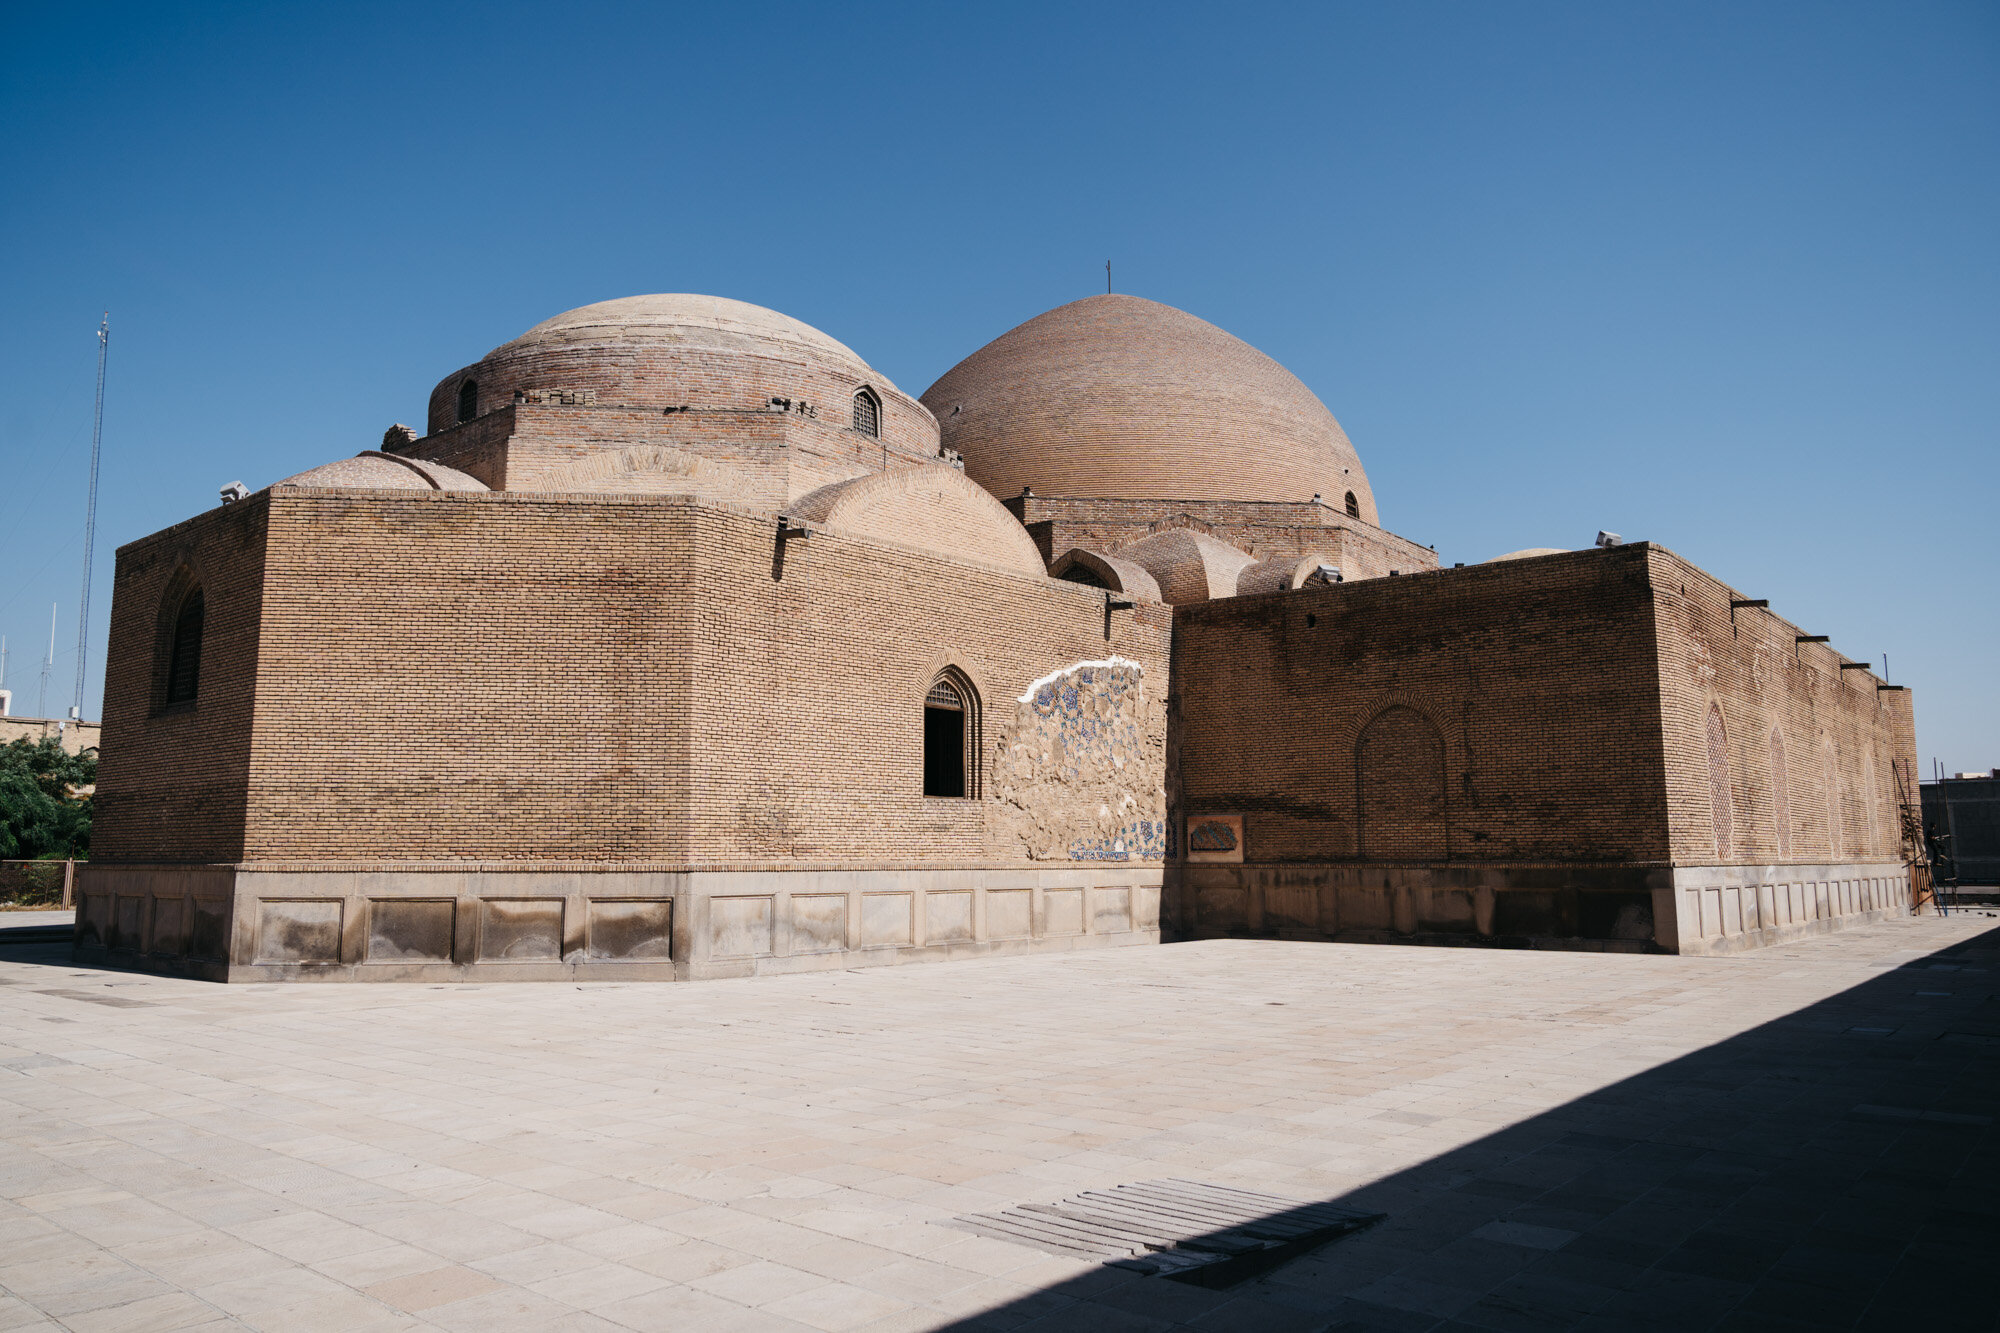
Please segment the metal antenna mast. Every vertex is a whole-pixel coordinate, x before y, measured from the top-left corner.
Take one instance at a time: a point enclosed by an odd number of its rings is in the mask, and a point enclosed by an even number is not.
[[[98,333],[99,347],[83,560],[83,575],[80,601],[76,677],[72,716],[80,719],[84,696],[87,659],[88,623],[100,457],[106,362],[108,350],[108,310],[103,316]]]
[[[46,695],[53,664],[53,653],[55,642],[57,615],[57,604],[52,602],[51,632],[48,655],[41,668],[37,708],[37,716],[47,717],[46,702]]]

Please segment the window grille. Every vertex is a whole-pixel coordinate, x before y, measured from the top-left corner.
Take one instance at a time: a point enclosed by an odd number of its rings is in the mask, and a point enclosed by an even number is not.
[[[1345,508],[1348,516],[1359,519],[1361,515],[1357,497],[1354,492],[1350,491],[1345,494]]]
[[[926,707],[964,711],[963,699],[950,681],[940,680],[932,686],[926,698]]]
[[[864,388],[855,394],[853,400],[853,427],[856,431],[871,436],[880,436],[880,404],[874,394]]]

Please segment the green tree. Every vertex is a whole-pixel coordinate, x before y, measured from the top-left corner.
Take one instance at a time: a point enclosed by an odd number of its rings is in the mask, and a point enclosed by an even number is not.
[[[0,748],[0,859],[87,857],[91,824],[91,796],[72,791],[95,786],[97,761],[95,751],[69,755],[53,738],[36,742],[20,739]]]

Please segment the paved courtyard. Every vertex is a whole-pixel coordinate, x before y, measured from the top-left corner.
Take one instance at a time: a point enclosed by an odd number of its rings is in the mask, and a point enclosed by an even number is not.
[[[224,986],[76,969],[61,946],[0,943],[0,1329],[595,1330],[1233,1329],[1995,1327],[1993,1284],[1977,1281],[2000,1235],[1993,1123],[2000,1036],[1993,995],[2000,920],[1974,915],[1873,926],[1740,958],[1704,959],[1235,941],[686,985]],[[1132,1275],[941,1226],[955,1216],[1172,1177],[1386,1212],[1384,1223],[1224,1291]]]

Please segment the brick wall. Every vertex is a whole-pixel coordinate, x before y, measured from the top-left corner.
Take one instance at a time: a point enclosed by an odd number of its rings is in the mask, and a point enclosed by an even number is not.
[[[921,795],[922,699],[935,673],[955,665],[977,688],[989,748],[1031,681],[1074,663],[1116,656],[1139,663],[1163,704],[1169,624],[1163,606],[1117,612],[1107,639],[1101,592],[821,532],[789,543],[780,568],[769,516],[652,497],[581,501],[517,494],[295,491],[195,521],[215,632],[199,710],[154,720],[132,706],[152,653],[134,618],[152,615],[179,528],[141,545],[158,558],[124,555],[116,598],[108,726],[119,752],[106,777],[105,860],[414,864],[418,862],[949,865],[1027,862],[1017,830],[996,824],[991,802],[934,800]],[[1166,713],[1157,706],[1129,766],[1132,790],[1158,804]],[[224,566],[254,514],[257,562]],[[224,836],[209,836],[213,799],[227,802]]]
[[[1848,659],[1828,644],[1797,641],[1808,632],[1760,607],[1730,605],[1749,598],[1670,552],[1649,547],[1659,627],[1662,722],[1674,861],[1685,863],[1827,862],[1898,859],[1902,856],[1897,795],[1897,774],[1914,801],[1915,749],[1910,693],[1877,689],[1881,677],[1868,670],[1840,668]],[[1710,765],[1711,714],[1720,721],[1721,772]],[[1729,854],[1718,854],[1718,826],[1726,830]]]
[[[243,855],[253,712],[256,698],[270,497],[263,495],[206,513],[119,549],[114,576],[98,791],[94,799],[93,859],[100,862],[202,862],[234,860]],[[188,590],[199,585],[205,604],[198,697],[194,708],[166,708],[163,689],[172,618]]]
[[[1647,560],[1644,548],[1630,547],[1241,598],[1178,609],[1175,668],[1180,798],[1185,814],[1242,813],[1246,862],[1384,860],[1592,863],[1665,860],[1668,850]]]

